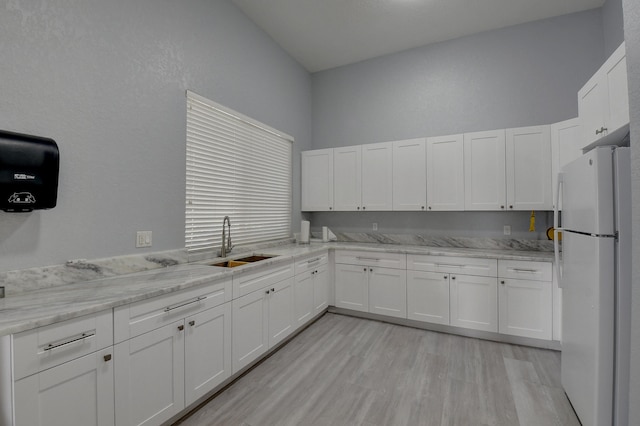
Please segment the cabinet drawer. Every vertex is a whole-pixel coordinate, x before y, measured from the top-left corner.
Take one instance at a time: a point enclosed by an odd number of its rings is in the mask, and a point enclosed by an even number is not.
[[[328,255],[327,251],[322,253],[305,257],[301,259],[295,260],[295,274],[298,275],[298,274],[310,271],[318,267],[318,266],[326,264],[328,260]]]
[[[284,280],[294,275],[294,265],[292,261],[282,265],[261,268],[257,271],[243,274],[233,277],[233,298],[235,299],[242,296]]]
[[[510,278],[530,280],[541,281],[552,281],[552,262],[521,261],[501,260],[498,263],[498,276],[502,278]]]
[[[336,250],[335,255],[335,263],[344,264],[374,266],[399,269],[406,269],[406,254],[373,252],[363,251],[354,251]]]
[[[497,276],[497,260],[493,259],[459,257],[449,256],[415,255],[407,255],[407,269],[411,270],[431,272],[451,273],[478,276]]]
[[[118,343],[168,324],[185,317],[219,305],[231,300],[231,278],[206,285],[165,295],[119,307],[114,309],[114,330],[115,342]]]
[[[111,309],[102,312],[77,318],[19,333],[13,336],[15,381],[19,379],[113,345],[113,319]]]

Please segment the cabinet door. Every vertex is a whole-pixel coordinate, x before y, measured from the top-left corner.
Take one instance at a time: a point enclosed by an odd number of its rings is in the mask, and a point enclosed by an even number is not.
[[[408,313],[407,317],[414,320],[449,325],[449,275],[441,273],[414,271],[407,271],[407,301]]]
[[[606,92],[607,96],[605,104],[607,108],[605,118],[607,133],[611,133],[623,126],[629,124],[629,106],[626,55],[625,45],[623,42],[620,47],[607,59],[602,70],[606,86]]]
[[[504,130],[481,132],[464,134],[464,151],[465,167],[464,171],[465,183],[465,210],[504,210],[506,202],[505,135]]]
[[[185,395],[186,405],[193,403],[230,377],[232,368],[231,353],[231,302],[219,306],[185,319],[186,334],[185,345]]]
[[[553,198],[552,198],[554,209],[557,196],[557,180],[558,174],[564,165],[578,158],[582,155],[582,148],[583,144],[581,140],[580,125],[579,117],[551,125],[552,170],[552,184]],[[562,210],[561,199],[559,209]]]
[[[551,149],[550,126],[535,126],[533,127],[506,129],[506,161],[507,205],[509,210],[552,210],[551,165]]]
[[[362,210],[370,211],[388,211],[393,209],[393,198],[392,191],[393,187],[392,160],[392,142],[386,142],[384,143],[368,144],[362,146]]]
[[[407,318],[407,300],[406,277],[406,271],[404,270],[374,267],[369,267],[369,312],[377,314],[402,318]]]
[[[393,142],[393,151],[392,155],[393,159],[393,191],[393,210],[400,211],[422,211],[426,209],[427,189],[426,147],[424,138],[420,138]]]
[[[294,314],[296,327],[302,326],[314,316],[314,281],[315,271],[305,272],[295,276],[294,291]]]
[[[328,211],[333,209],[333,179],[334,175],[333,168],[333,149],[323,149],[321,150],[306,151],[301,153],[301,207],[303,211]]]
[[[498,332],[497,279],[493,277],[483,277],[459,275],[451,275],[450,280],[450,321],[451,325],[461,327],[486,331]]]
[[[427,153],[427,200],[428,210],[435,211],[444,211],[465,210],[464,151],[463,134],[449,136],[431,137],[426,139]]]
[[[232,328],[233,332],[232,345],[232,370],[234,374],[256,359],[268,349],[268,295],[267,290],[259,290],[232,301]]]
[[[361,146],[351,146],[353,147],[334,148],[334,210],[339,211],[360,211],[362,204],[361,200],[362,184],[362,167]]]
[[[505,334],[551,340],[552,336],[552,283],[545,281],[510,279],[501,278],[499,289],[499,332]]]
[[[107,348],[16,381],[14,386],[15,398],[15,426],[53,426],[86,425],[105,426],[114,425],[114,385],[113,366],[114,362],[111,358],[114,348]]]
[[[368,291],[368,268],[364,266],[336,264],[335,269],[335,305],[337,307],[366,312],[369,310],[368,302],[369,298]]]
[[[319,314],[327,308],[329,304],[330,291],[329,282],[329,272],[328,267],[326,264],[317,268],[314,275],[313,291],[314,295],[314,315]]]
[[[578,109],[582,132],[581,138],[583,146],[588,145],[601,137],[601,129],[606,127],[604,118],[607,107],[603,104],[607,99],[605,83],[597,72],[578,92]]]
[[[115,397],[116,424],[129,426],[138,425],[159,425],[177,414],[185,407],[184,394],[184,322],[181,320],[115,345],[115,386],[117,390]]]
[[[269,299],[268,338],[269,348],[273,347],[291,334],[294,329],[294,278],[292,277],[274,285],[270,289]]]

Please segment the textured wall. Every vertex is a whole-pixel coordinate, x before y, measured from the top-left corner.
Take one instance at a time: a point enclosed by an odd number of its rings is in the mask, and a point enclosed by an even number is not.
[[[636,0],[623,0],[624,14],[624,26],[628,72],[630,111],[630,123],[632,174],[632,257],[633,261],[632,280],[632,326],[631,347],[630,402],[629,425],[636,425],[640,424],[640,375],[640,262],[637,261],[640,257],[640,3]]]
[[[419,48],[313,74],[313,148],[320,148],[351,145],[424,136],[432,136],[482,130],[552,123],[577,116],[577,91],[604,61],[601,10],[588,11],[497,30]]]
[[[309,74],[227,0],[109,0],[8,0],[0,3],[0,94],[0,128],[51,137],[57,141],[62,152],[58,206],[54,210],[20,214],[0,213],[0,271],[60,263],[66,259],[103,257],[138,252],[184,248],[184,216],[186,88],[296,137],[294,156],[298,160],[300,151],[311,148],[311,83]],[[143,250],[134,248],[136,230],[153,230],[153,248]],[[294,224],[299,222],[299,161],[294,162]]]
[[[607,0],[602,8],[603,33],[604,35],[604,51],[605,57],[609,57],[624,40],[624,26],[622,0]]]

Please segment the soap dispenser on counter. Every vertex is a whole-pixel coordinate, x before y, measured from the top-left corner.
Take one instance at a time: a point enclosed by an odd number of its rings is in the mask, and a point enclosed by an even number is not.
[[[5,131],[0,130],[0,209],[9,212],[29,212],[35,209],[48,209],[56,207],[59,169],[59,151],[56,143],[53,139]]]

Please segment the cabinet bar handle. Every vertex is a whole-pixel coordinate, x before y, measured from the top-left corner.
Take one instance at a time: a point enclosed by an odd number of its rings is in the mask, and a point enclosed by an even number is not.
[[[528,269],[512,268],[508,268],[509,271],[511,271],[519,273],[528,273],[537,274],[541,273],[541,271],[533,269]]]
[[[365,260],[374,261],[378,261],[381,259],[377,258],[361,257],[356,257],[357,260]]]
[[[448,267],[464,268],[465,266],[466,265],[456,264],[452,264],[440,263],[436,263],[436,266],[439,267],[443,266]]]
[[[108,354],[104,356],[104,361],[107,362],[111,360],[112,359],[112,355],[110,354]]]
[[[45,348],[42,349],[46,351],[52,350],[81,340],[95,336],[95,332],[87,332],[69,340],[59,343],[51,343],[47,344]]]
[[[321,260],[322,258],[320,257],[316,257],[318,258],[311,259],[307,261],[308,264],[316,262]]]
[[[195,322],[196,321],[192,320],[190,322],[189,320],[189,325],[191,326],[195,326]]]
[[[183,331],[184,329],[184,325],[180,325],[177,327],[179,331]]]
[[[193,300],[174,306],[165,307],[164,312],[169,312],[176,309],[195,303],[199,302],[206,299],[208,297],[206,296],[200,296]]]

